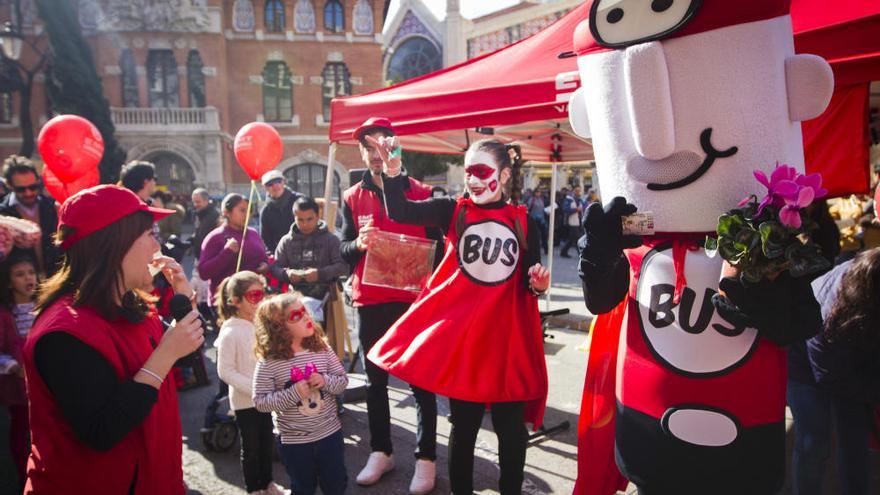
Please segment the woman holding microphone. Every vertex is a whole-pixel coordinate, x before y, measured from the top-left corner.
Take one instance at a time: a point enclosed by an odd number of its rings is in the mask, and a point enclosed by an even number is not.
[[[203,330],[194,310],[164,333],[148,294],[152,280],[148,265],[162,270],[177,294],[193,295],[181,266],[168,257],[154,258],[160,247],[152,235],[152,224],[173,211],[149,207],[130,191],[114,185],[103,185],[84,190],[68,199],[60,208],[56,243],[65,253],[62,267],[42,286],[36,310],[38,315],[23,351],[31,413],[32,448],[28,464],[25,494],[184,494],[181,426],[174,382],[165,378],[175,361],[197,349],[203,343]]]

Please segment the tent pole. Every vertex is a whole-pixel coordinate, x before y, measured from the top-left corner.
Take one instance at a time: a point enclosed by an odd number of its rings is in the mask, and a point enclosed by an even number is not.
[[[336,222],[331,222],[331,209],[333,186],[333,169],[335,161],[335,157],[337,146],[337,142],[331,142],[328,152],[328,158],[324,189],[325,206],[324,207],[324,220],[328,228]]]
[[[549,288],[552,289],[552,285],[554,253],[554,224],[556,205],[557,177],[557,162],[553,162],[551,166],[550,204],[550,212],[548,224],[549,233],[548,242],[548,270],[550,273],[550,284]],[[549,311],[551,304],[551,294],[552,290],[548,290],[545,297],[545,311]]]

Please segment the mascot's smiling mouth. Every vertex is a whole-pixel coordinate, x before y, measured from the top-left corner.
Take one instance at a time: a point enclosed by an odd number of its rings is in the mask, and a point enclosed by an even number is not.
[[[661,160],[650,160],[638,155],[627,161],[627,171],[632,178],[639,182],[646,183],[648,189],[654,191],[662,191],[671,190],[683,187],[699,179],[709,170],[718,158],[724,158],[732,156],[738,152],[736,145],[725,150],[717,150],[711,143],[712,128],[706,128],[701,132],[700,139],[701,146],[705,154],[705,158],[701,159],[698,154],[691,151],[684,151],[675,153]]]

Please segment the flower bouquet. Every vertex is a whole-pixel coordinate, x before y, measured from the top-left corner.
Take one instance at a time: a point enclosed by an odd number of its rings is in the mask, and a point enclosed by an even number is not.
[[[795,277],[821,272],[831,265],[821,254],[817,245],[810,240],[809,232],[816,227],[805,211],[814,200],[824,197],[828,191],[822,187],[822,177],[818,174],[800,175],[794,167],[778,164],[768,179],[764,172],[756,170],[753,175],[767,190],[767,194],[760,200],[754,195],[745,198],[737,207],[720,216],[716,230],[717,238],[708,237],[704,245],[711,254],[717,253],[733,267],[744,282],[757,283],[763,278],[773,279],[786,269]]]

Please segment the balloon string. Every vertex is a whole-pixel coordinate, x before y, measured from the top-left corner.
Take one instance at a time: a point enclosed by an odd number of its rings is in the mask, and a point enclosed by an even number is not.
[[[236,268],[236,272],[237,274],[240,270],[243,253],[245,249],[245,245],[246,237],[248,230],[248,226],[250,218],[250,215],[253,203],[253,198],[256,188],[256,184],[253,179],[251,182],[251,187],[248,202],[248,207],[245,220],[244,226],[244,230],[242,236],[242,241],[239,250],[237,263]]]

